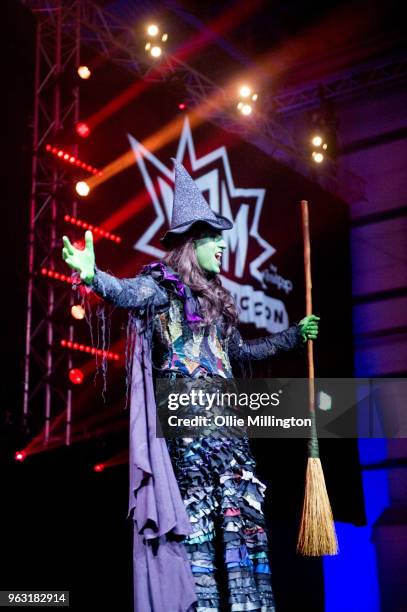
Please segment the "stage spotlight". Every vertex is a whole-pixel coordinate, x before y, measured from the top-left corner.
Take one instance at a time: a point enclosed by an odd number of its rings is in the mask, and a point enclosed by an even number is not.
[[[178,104],[179,111],[180,110],[185,110],[186,108],[186,104],[182,102]]]
[[[312,156],[313,160],[317,163],[321,163],[324,159],[324,155],[320,152],[313,151]]]
[[[151,49],[150,54],[153,56],[151,57],[157,58],[161,56],[162,52],[162,51],[161,47],[157,46],[153,46]]]
[[[59,273],[53,270],[52,270],[45,268],[41,268],[41,274],[44,276],[72,284],[74,281],[74,277],[67,276],[64,274]]]
[[[91,72],[87,65],[82,65],[80,66],[79,66],[77,71],[80,78],[86,80],[91,76]]]
[[[248,116],[253,112],[254,108],[252,102],[256,102],[258,98],[258,94],[253,92],[252,88],[246,84],[239,87],[239,95],[240,99],[237,104],[237,108],[242,115]]]
[[[105,467],[105,464],[101,463],[102,464],[98,464],[94,465],[93,470],[96,472],[100,472],[104,471]]]
[[[102,237],[110,240],[116,243],[120,243],[122,239],[118,236],[114,234],[99,227],[92,225],[87,222],[77,218],[69,215],[64,215],[64,221],[68,222],[75,226],[91,230],[95,234],[97,234]],[[82,246],[77,248],[85,248],[85,244],[84,240],[79,241]]]
[[[26,458],[26,453],[25,455],[24,451],[16,451],[14,457],[16,461],[21,462]]]
[[[108,351],[77,343],[70,340],[61,339],[60,345],[67,348],[87,353],[91,353],[93,355],[101,356],[106,359],[118,361],[120,358],[119,354]]]
[[[162,56],[164,49],[158,42],[166,43],[168,39],[168,34],[164,33],[160,35],[160,39],[157,38],[160,33],[159,28],[156,24],[151,24],[146,28],[147,37],[145,45],[145,50],[150,53],[151,56],[156,59]]]
[[[80,181],[78,182],[77,182],[75,187],[76,191],[80,196],[85,197],[89,194],[90,190],[90,188],[87,182],[85,181]]]
[[[73,384],[74,384],[78,385],[82,383],[84,379],[84,375],[82,371],[79,369],[74,368],[69,371],[69,378]]]
[[[87,138],[88,137],[90,133],[90,129],[88,125],[84,122],[80,122],[75,125],[76,132],[79,136],[83,138]]]
[[[83,306],[76,304],[78,305],[73,305],[71,309],[71,313],[72,317],[78,320],[81,320],[85,318],[85,310]]]
[[[251,94],[252,93],[250,88],[246,85],[245,85],[241,87],[239,91],[239,95],[244,98],[246,98],[250,96]]]
[[[46,145],[45,150],[52,154],[57,156],[62,161],[64,161],[70,164],[74,164],[93,174],[97,174],[100,176],[102,175],[101,171],[94,167],[89,164],[87,164],[76,157],[70,153],[61,149],[57,149],[57,147],[51,147],[48,145]]]
[[[159,33],[159,29],[157,25],[155,24],[150,24],[147,28],[147,34],[152,37],[155,37]]]
[[[324,161],[325,157],[321,150],[327,150],[327,144],[324,140],[324,136],[322,131],[319,131],[312,136],[311,140],[311,144],[313,148],[311,151],[312,158],[315,163],[320,164]]]

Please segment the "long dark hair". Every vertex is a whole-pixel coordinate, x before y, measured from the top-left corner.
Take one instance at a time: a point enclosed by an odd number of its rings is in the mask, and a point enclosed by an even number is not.
[[[216,321],[218,321],[224,324],[226,333],[230,332],[233,326],[237,325],[238,319],[238,315],[235,302],[230,292],[223,287],[219,278],[216,274],[207,275],[201,268],[197,260],[194,245],[194,241],[199,236],[196,232],[180,238],[170,251],[165,255],[164,260],[182,279],[200,299],[201,310],[205,325],[209,325]]]

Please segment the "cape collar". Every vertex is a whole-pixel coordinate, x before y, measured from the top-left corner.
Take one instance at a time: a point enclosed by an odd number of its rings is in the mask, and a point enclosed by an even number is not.
[[[143,274],[149,274],[158,282],[174,293],[177,297],[183,301],[184,305],[184,312],[188,323],[196,323],[204,320],[201,315],[199,301],[193,294],[189,286],[184,283],[179,275],[170,267],[163,262],[155,262],[144,266],[141,272]]]

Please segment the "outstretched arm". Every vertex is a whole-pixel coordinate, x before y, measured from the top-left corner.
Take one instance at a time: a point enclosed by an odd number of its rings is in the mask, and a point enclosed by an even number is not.
[[[229,355],[234,360],[248,359],[253,360],[258,360],[265,359],[296,348],[302,346],[308,339],[313,340],[317,339],[319,317],[315,315],[311,315],[301,320],[298,324],[294,325],[283,331],[272,335],[250,340],[244,340],[236,329],[229,341]]]
[[[74,247],[66,236],[63,237],[64,247],[62,253],[64,261],[73,269],[78,271],[83,282],[104,299],[117,306],[141,311],[151,305],[157,308],[165,306],[168,300],[167,292],[161,287],[149,276],[139,276],[128,279],[120,279],[96,268],[93,241],[92,231],[86,231],[85,236],[85,249],[81,250]]]
[[[151,276],[141,275],[133,278],[125,279],[118,278],[100,270],[95,267],[95,273],[90,288],[101,297],[116,306],[130,309],[134,309],[140,312],[151,306],[158,308],[164,307],[168,302],[168,297],[167,292],[163,288],[159,286]]]

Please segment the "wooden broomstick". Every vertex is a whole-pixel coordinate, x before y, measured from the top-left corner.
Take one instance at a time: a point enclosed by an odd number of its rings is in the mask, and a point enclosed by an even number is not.
[[[334,555],[338,553],[338,545],[335,530],[332,511],[327,491],[322,467],[319,455],[319,448],[316,425],[314,375],[313,342],[310,338],[307,342],[308,374],[309,381],[308,392],[309,409],[311,421],[311,431],[308,443],[308,460],[306,473],[304,501],[297,546],[297,552],[307,556]],[[308,201],[301,201],[304,250],[305,283],[306,295],[306,316],[312,315],[312,309],[311,250],[310,246]]]

